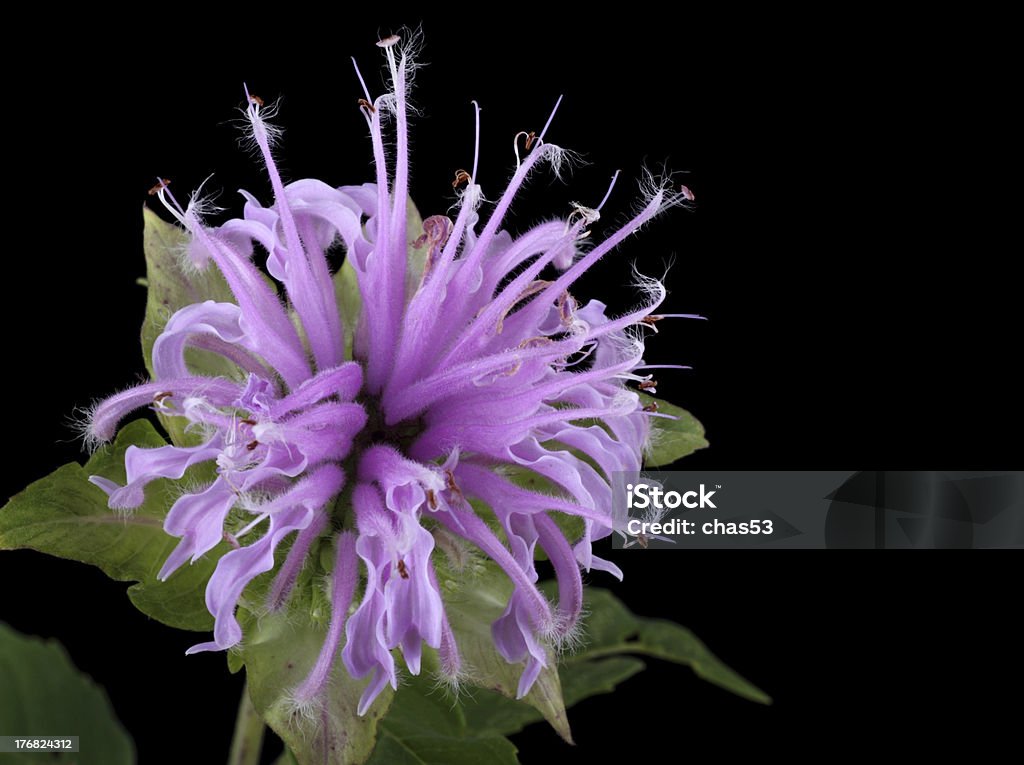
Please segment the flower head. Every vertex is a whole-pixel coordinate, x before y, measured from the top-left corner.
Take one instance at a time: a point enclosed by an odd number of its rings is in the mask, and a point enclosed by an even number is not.
[[[494,561],[515,585],[505,611],[491,629],[496,648],[510,662],[524,664],[518,694],[525,695],[549,660],[549,645],[571,638],[582,608],[581,568],[622,572],[592,553],[592,543],[613,532],[611,474],[639,471],[654,412],[643,406],[630,381],[652,388],[643,360],[643,338],[665,293],[659,281],[646,280],[646,303],[622,316],[611,316],[599,301],[580,302],[570,291],[581,275],[656,215],[687,196],[656,184],[646,191],[636,215],[595,245],[589,236],[609,195],[593,209],[583,205],[514,237],[501,227],[526,178],[545,164],[557,170],[567,153],[545,139],[547,130],[515,136],[516,170],[484,223],[479,218],[479,106],[473,170],[455,178],[465,184],[454,221],[442,215],[427,218],[408,258],[408,89],[414,66],[411,52],[394,37],[381,41],[391,88],[374,100],[366,88],[360,104],[372,138],[376,183],[336,188],[314,179],[283,183],[272,152],[279,132],[267,123],[263,101],[246,91],[248,133],[266,168],[275,199],[266,207],[246,192],[242,217],[212,228],[203,222],[197,203],[179,206],[162,180],[156,195],[191,236],[188,259],[196,269],[218,268],[231,290],[235,302],[199,302],[175,312],[152,349],[153,380],[102,401],[92,414],[90,434],[107,441],[126,412],[149,405],[201,436],[197,445],[127,450],[125,486],[94,476],[115,510],[129,512],[143,502],[146,484],[157,478],[181,479],[190,466],[212,462],[216,477],[207,485],[180,497],[166,516],[165,531],[182,539],[160,573],[164,579],[226,538],[235,547],[221,558],[207,588],[207,606],[216,619],[213,639],[190,650],[228,649],[243,638],[234,611],[245,587],[259,574],[273,570],[275,547],[295,535],[270,589],[267,608],[284,607],[314,541],[329,533],[337,539],[331,590],[332,616],[320,660],[293,695],[300,705],[316,700],[338,654],[353,677],[371,677],[359,707],[362,714],[386,684],[397,685],[396,648],[413,674],[420,672],[423,644],[438,650],[442,672],[455,677],[462,670],[457,639],[448,620],[434,564],[450,538],[460,538]],[[340,241],[362,298],[357,322],[344,327],[326,252]],[[193,347],[221,355],[236,374],[214,377],[193,373],[186,352]],[[544,550],[559,580],[557,605],[538,591],[534,552]],[[526,470],[549,482],[550,493],[519,486],[508,473]],[[582,518],[582,533],[568,539],[550,515],[557,512]],[[255,262],[265,253],[267,271],[285,287],[282,301]],[[245,525],[225,525],[240,513]]]

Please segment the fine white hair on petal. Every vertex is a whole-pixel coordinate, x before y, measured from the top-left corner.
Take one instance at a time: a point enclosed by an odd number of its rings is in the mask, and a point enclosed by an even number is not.
[[[93,399],[87,407],[77,407],[71,412],[69,424],[71,428],[83,442],[83,448],[87,453],[92,454],[100,447],[113,441],[118,431],[116,427],[113,435],[107,437],[97,432],[95,426],[96,413],[103,403],[115,397],[132,389],[135,385],[129,384],[109,395]],[[148,381],[144,378],[138,377],[136,385],[141,385]],[[127,417],[127,412],[122,418]],[[121,420],[114,424],[119,424]]]
[[[240,120],[242,131],[242,135],[239,141],[241,148],[260,157],[260,147],[257,139],[262,134],[271,148],[277,144],[284,133],[284,129],[270,121],[276,118],[280,110],[281,101],[279,97],[272,102],[262,105],[251,101],[241,109],[245,119]]]
[[[674,207],[693,207],[686,193],[682,191],[683,187],[675,181],[673,173],[663,167],[661,173],[656,175],[648,168],[644,167],[638,182],[640,194],[634,213],[638,214],[657,199],[659,201],[657,215]]]
[[[585,162],[580,154],[552,143],[544,143],[532,150],[543,153],[543,161],[547,162],[556,179],[563,180],[563,175],[570,173],[575,167],[582,166]],[[538,162],[538,166],[542,163]]]
[[[177,257],[179,267],[186,276],[195,276],[206,271],[210,262],[210,254],[198,244],[194,232],[194,227],[206,226],[205,218],[216,215],[225,210],[215,202],[220,196],[220,190],[204,194],[204,188],[214,175],[210,174],[191,194],[183,216],[183,222],[192,239],[175,247],[174,253]]]
[[[431,674],[432,690],[439,691],[449,698],[454,709],[462,698],[473,699],[472,686],[468,684],[472,676],[464,665],[456,672],[451,674],[439,669]]]
[[[290,720],[305,738],[316,733],[316,724],[326,709],[325,700],[322,695],[316,695],[309,698],[301,698],[296,695],[296,688],[286,693],[283,699],[279,702],[289,716]]]
[[[399,46],[399,62],[404,70],[407,90],[412,86],[415,73],[424,65],[419,60],[419,55],[424,47],[424,38],[421,26],[414,29],[403,29]]]
[[[201,224],[204,218],[223,212],[224,208],[215,203],[221,192],[204,193],[204,187],[214,177],[211,172],[191,194],[185,212],[186,218],[191,216]]]
[[[177,258],[179,267],[186,276],[193,276],[206,270],[211,256],[200,243],[196,236],[196,231],[206,226],[203,218],[224,211],[215,202],[221,192],[204,194],[203,189],[213,176],[212,173],[193,191],[185,208],[182,208],[170,192],[166,183],[161,183],[157,196],[161,203],[191,238],[172,247],[172,252]]]
[[[569,617],[562,616],[556,617],[558,622],[558,630],[552,637],[552,646],[556,652],[572,654],[584,646],[586,635],[584,620],[589,613],[586,609],[582,609],[579,615],[575,616],[569,624]]]
[[[455,199],[447,210],[449,214],[457,213],[465,202],[470,205],[470,211],[471,215],[476,215],[476,212],[483,203],[490,201],[483,194],[482,187],[476,184],[471,180],[469,184],[464,188],[455,190]]]
[[[583,648],[589,641],[589,617],[593,611],[585,602],[581,607],[574,624],[561,639],[558,647],[560,652],[572,654]],[[588,578],[584,577],[581,571],[581,577],[585,586],[589,584]]]
[[[217,427],[209,423],[199,422],[188,422],[183,429],[186,434],[197,434],[201,441],[205,442],[212,438],[218,431]],[[175,416],[181,415],[179,412],[174,412]]]
[[[665,273],[661,279],[647,276],[638,270],[634,261],[631,267],[633,275],[633,286],[643,294],[644,298],[643,308],[652,308],[663,302],[667,294],[667,290],[664,286],[663,281],[671,265],[671,261],[666,267]]]
[[[382,119],[393,117],[397,106],[398,75],[400,70],[404,83],[403,97],[406,111],[417,116],[420,112],[410,100],[411,93],[416,73],[424,65],[419,62],[419,54],[423,47],[423,36],[421,27],[413,29],[403,27],[398,33],[386,36],[376,44],[382,49],[387,61],[385,69],[389,86],[388,91],[377,98],[374,104],[375,109],[380,110]]]
[[[634,326],[630,326],[619,331],[610,333],[601,337],[600,341],[609,345],[614,351],[616,359],[623,360],[638,355],[642,355],[645,349],[645,344],[642,331]]]
[[[97,400],[88,406],[76,406],[67,417],[67,425],[75,434],[75,440],[82,440],[82,449],[91,455],[102,445],[108,441],[100,437],[93,429],[93,413],[102,400]]]

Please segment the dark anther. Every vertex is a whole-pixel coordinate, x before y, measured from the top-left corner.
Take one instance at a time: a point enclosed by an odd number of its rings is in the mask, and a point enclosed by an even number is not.
[[[455,176],[452,185],[453,189],[464,183],[468,183],[471,181],[471,177],[469,173],[463,169],[460,169],[455,172]]]
[[[641,319],[641,323],[646,324],[652,326],[656,323],[662,320],[665,317],[658,315],[647,315]]]
[[[536,135],[535,131],[532,131],[527,134],[524,149],[525,147],[526,152],[530,150],[533,144],[536,139]]]
[[[375,108],[372,103],[367,100],[363,98],[358,99],[358,104],[361,108],[367,110],[370,114],[375,113]]]
[[[403,559],[399,559],[397,565],[398,572],[402,579],[409,579],[409,572]]]
[[[644,391],[654,389],[657,387],[657,381],[653,379],[649,380],[639,382],[639,389]]]
[[[248,451],[254,451],[259,445],[258,440],[253,440],[245,446]]]
[[[169,391],[165,391],[159,393],[154,396],[154,403],[158,404],[163,402],[167,398],[173,396],[173,392]]]
[[[658,406],[656,402],[652,402],[642,408],[644,412],[652,413],[658,411]]]
[[[264,104],[264,100],[260,97],[254,94],[249,94],[248,98],[250,103],[257,106],[262,107]]]
[[[464,499],[462,492],[455,480],[454,474],[450,469],[446,469],[445,471],[446,486],[448,490],[452,492],[461,499]]]
[[[148,195],[153,196],[157,195],[159,192],[169,186],[171,182],[169,179],[161,179],[160,182],[155,185],[148,190]]]
[[[428,504],[431,510],[436,510],[438,506],[436,494],[433,489],[428,489],[426,493]]]

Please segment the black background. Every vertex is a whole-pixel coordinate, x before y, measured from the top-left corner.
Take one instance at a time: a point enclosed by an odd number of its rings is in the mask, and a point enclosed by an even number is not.
[[[658,275],[670,259],[670,308],[709,315],[710,322],[672,322],[648,343],[649,358],[694,365],[694,371],[662,374],[659,394],[692,410],[706,424],[712,448],[686,460],[687,469],[999,469],[1021,467],[1019,379],[1008,363],[1019,351],[1019,320],[1011,313],[1012,281],[999,275],[1001,253],[968,220],[950,144],[931,133],[972,101],[938,55],[891,72],[839,45],[824,27],[814,39],[640,19],[527,16],[511,6],[500,24],[425,16],[426,63],[417,80],[412,192],[425,215],[449,206],[453,171],[472,162],[472,97],[484,107],[480,180],[490,197],[497,197],[511,164],[514,132],[539,129],[559,92],[567,95],[548,139],[581,152],[588,162],[563,186],[538,175],[508,225],[515,230],[568,208],[569,200],[596,203],[616,167],[624,170],[604,221],[624,215],[639,167],[667,163],[697,195],[697,209],[668,214],[595,269],[577,291],[624,309],[636,296],[628,287],[629,264]],[[291,180],[314,175],[336,185],[371,180],[370,153],[348,56],[356,54],[375,94],[379,92],[374,42],[392,20],[375,18],[297,33],[254,26],[203,41],[195,53],[162,34],[54,41],[36,53],[60,71],[52,77],[28,63],[9,82],[7,120],[18,136],[7,150],[6,266],[3,496],[81,454],[65,421],[73,409],[129,383],[144,372],[137,341],[143,304],[140,207],[156,175],[172,178],[177,191],[189,190],[211,173],[223,206],[239,211],[238,186],[269,197],[260,169],[236,144],[242,80],[267,100],[282,95],[282,168]],[[674,619],[694,629],[725,660],[776,699],[771,709],[734,699],[673,666],[658,665],[615,692],[580,704],[570,714],[578,746],[569,748],[540,726],[516,737],[523,762],[583,762],[616,752],[642,757],[656,742],[677,741],[681,751],[830,753],[864,748],[880,751],[889,737],[916,749],[1001,737],[1017,704],[997,697],[1021,680],[1018,559],[1010,552],[698,552],[623,554],[624,584],[596,574],[640,613]],[[79,666],[107,688],[118,714],[135,736],[141,763],[224,761],[240,686],[219,655],[183,656],[197,636],[170,630],[135,612],[120,585],[81,565],[18,551],[0,555],[0,618],[21,630],[62,640]]]

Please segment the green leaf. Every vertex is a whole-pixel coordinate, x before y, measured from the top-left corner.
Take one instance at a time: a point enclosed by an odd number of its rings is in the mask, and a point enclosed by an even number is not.
[[[570,707],[586,699],[596,695],[610,693],[620,684],[645,668],[644,662],[633,657],[610,657],[605,659],[592,660],[563,666],[560,671],[566,705]]]
[[[0,549],[28,549],[97,566],[114,580],[138,582],[128,589],[129,598],[140,611],[169,626],[202,632],[211,629],[214,622],[205,605],[203,591],[219,557],[229,548],[223,543],[193,565],[183,567],[166,582],[157,581],[157,573],[179,540],[163,532],[163,519],[178,493],[174,483],[163,479],[152,482],[146,489],[146,502],[126,518],[107,508],[107,495],[87,480],[94,473],[119,482],[125,481],[124,454],[129,446],[155,447],[167,444],[148,421],[138,420],[121,429],[114,444],[98,450],[84,467],[72,462],[34,483],[10,500],[0,512]],[[204,465],[187,472],[184,481],[194,481],[204,474]]]
[[[344,325],[345,339],[345,357],[352,360],[353,336],[360,316],[362,304],[362,295],[359,288],[357,274],[347,254],[341,266],[333,277],[335,295]],[[416,246],[416,242],[423,233],[423,224],[421,215],[412,200],[407,199],[407,259],[406,288],[407,298],[414,294],[420,283],[428,250],[426,246]]]
[[[488,611],[484,604],[491,602],[499,613],[508,594],[492,580],[502,576],[488,568],[465,577],[465,582],[446,597],[449,613],[464,628],[456,634],[465,659],[478,673],[468,682],[483,686],[453,701],[429,685],[426,672],[400,687],[390,712],[380,724],[381,734],[370,763],[504,762],[502,752],[513,758],[515,751],[503,738],[545,718],[543,706],[510,699],[507,689],[486,690],[477,665],[465,655],[467,646],[477,660],[482,650],[465,627],[468,612],[475,615]],[[640,654],[691,666],[700,677],[746,698],[768,704],[771,699],[719,661],[689,630],[661,620],[637,617],[607,590],[587,589],[587,647],[566,657],[558,670],[566,707],[593,696],[611,692],[621,683],[644,669],[644,661],[625,654]],[[518,678],[519,666],[509,673],[497,673],[498,681],[511,683]],[[429,651],[424,656],[425,670],[437,658]],[[473,625],[495,616],[493,612],[471,619]],[[555,583],[547,581],[542,587],[551,595]],[[483,677],[498,670],[485,663]],[[483,593],[477,598],[468,598],[466,593]]]
[[[585,591],[588,616],[585,623],[587,644],[580,651],[565,657],[559,671],[566,708],[589,697],[613,691],[617,685],[644,669],[645,663],[629,654],[639,654],[691,666],[698,676],[745,698],[761,703],[770,703],[770,698],[730,669],[711,653],[689,630],[667,621],[637,617],[607,590],[590,588]],[[522,703],[485,691],[475,691],[472,698],[460,700],[463,715],[469,728],[481,735],[510,735],[543,718],[538,711]],[[553,596],[554,582],[545,582],[541,588]]]
[[[227,650],[226,656],[229,672],[234,675],[244,667],[244,654],[241,646],[236,646]],[[236,612],[236,618],[242,623],[241,615]]]
[[[183,229],[162,219],[153,210],[143,207],[143,247],[146,264],[147,305],[141,333],[144,363],[152,376],[152,348],[157,338],[173,314],[184,306],[209,300],[221,302],[235,302],[229,287],[217,268],[212,266],[201,272],[192,269],[187,273],[181,268],[190,236]],[[187,349],[186,354],[187,365],[196,373],[214,376],[236,376],[238,371],[233,364],[217,354],[196,349]],[[184,418],[157,416],[175,444],[182,445],[195,445],[199,436],[184,433]]]
[[[298,765],[297,761],[290,751],[286,748],[285,750],[273,765]]]
[[[3,763],[76,763],[80,765],[132,765],[135,761],[134,746],[129,736],[114,714],[105,692],[88,677],[75,668],[63,647],[59,643],[22,635],[0,622],[0,730],[4,735],[47,736],[79,736],[80,751],[44,754],[30,752],[4,754]]]
[[[638,659],[630,657],[613,657],[592,661],[561,666],[559,671],[566,708],[592,696],[612,692],[616,686],[644,669],[644,663]],[[540,721],[544,718],[535,708],[490,691],[480,690],[460,702],[468,727],[480,734],[507,736],[520,731],[527,725]]]
[[[675,420],[662,417],[650,417],[652,429],[650,450],[645,459],[645,467],[657,467],[667,465],[698,450],[709,446],[703,426],[690,412],[663,400],[641,393],[640,397],[645,406],[656,404],[658,412],[675,416]]]
[[[439,691],[430,688],[429,682],[421,675],[401,687],[388,714],[381,722],[378,743],[369,761],[370,765],[473,765],[477,763],[493,763],[497,765],[513,765],[517,762],[515,746],[500,735],[493,735],[468,723],[460,707]],[[532,708],[522,704],[517,704],[535,713]]]
[[[519,762],[516,756],[516,748],[508,739],[496,736],[459,739],[430,735],[399,738],[392,736],[385,731],[382,735],[370,761],[371,765],[479,765],[483,763],[490,765],[514,765]]]
[[[445,597],[446,610],[465,666],[472,668],[470,676],[465,680],[469,684],[494,691],[511,699],[515,698],[523,664],[510,664],[498,653],[491,635],[491,624],[502,614],[511,595],[513,586],[510,580],[497,566],[477,563],[475,572],[463,572],[461,586],[451,590]],[[523,701],[538,710],[562,738],[571,743],[572,739],[555,658],[553,654]]]
[[[590,641],[585,650],[568,658],[568,665],[591,661],[596,658],[621,654],[635,654],[644,655],[691,667],[698,676],[724,689],[749,700],[764,704],[771,704],[770,697],[731,669],[713,654],[689,629],[665,620],[640,617],[629,612],[614,595],[604,589],[590,588],[586,594],[586,607],[591,616],[588,622],[588,636]]]
[[[347,256],[341,267],[333,276],[334,291],[343,323],[344,329],[345,356],[348,360],[353,358],[353,338],[361,310],[361,303],[362,299],[356,270]]]
[[[286,613],[268,615],[258,620],[258,628],[247,629],[244,647],[244,658],[252,702],[273,730],[281,737],[299,765],[357,765],[366,761],[373,749],[379,721],[391,703],[392,691],[387,687],[363,717],[356,715],[358,700],[367,682],[354,680],[341,666],[336,667],[326,692],[324,706],[315,719],[304,718],[290,702],[290,694],[307,675],[315,662],[323,645],[327,628],[302,618],[295,610]]]
[[[424,244],[417,246],[417,240],[424,234],[422,217],[412,199],[408,197],[407,206],[406,250],[407,255],[406,286],[407,299],[411,297],[417,290],[421,281],[427,256],[429,252],[428,247]]]

